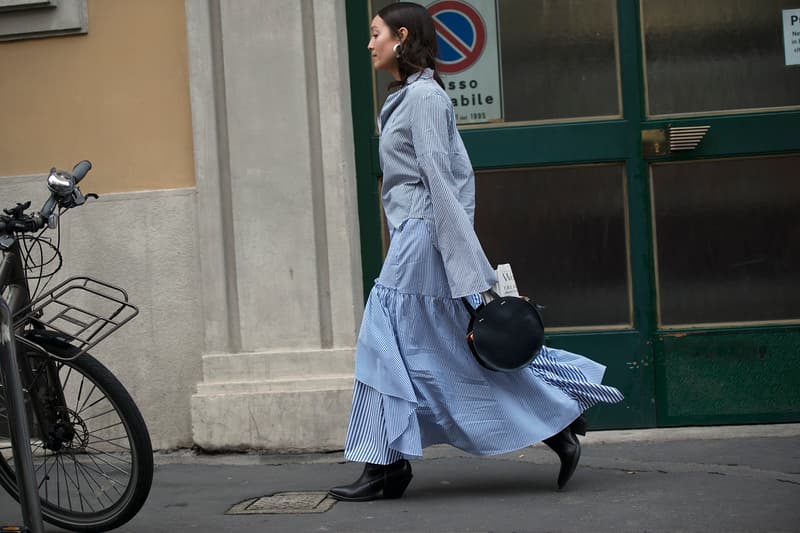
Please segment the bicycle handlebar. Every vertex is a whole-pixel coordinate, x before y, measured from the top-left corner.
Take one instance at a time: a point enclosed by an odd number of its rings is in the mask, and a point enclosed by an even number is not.
[[[53,191],[43,205],[39,213],[27,215],[22,219],[22,209],[18,213],[19,217],[15,217],[4,221],[0,220],[0,234],[5,234],[15,232],[35,232],[45,227],[55,210],[56,206],[65,201],[73,198],[73,192],[71,189],[69,193],[59,194]],[[71,174],[67,174],[75,186],[83,179],[92,167],[91,161],[83,160],[74,166]],[[84,200],[78,189],[78,195],[81,199],[80,203],[73,202],[66,207],[73,207],[81,204]]]
[[[76,186],[80,182],[92,167],[91,162],[87,160],[83,160],[74,166],[72,171],[72,175],[75,181]]]

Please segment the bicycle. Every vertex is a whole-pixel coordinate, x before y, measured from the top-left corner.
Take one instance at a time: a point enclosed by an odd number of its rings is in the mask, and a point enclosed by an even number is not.
[[[55,243],[44,235],[45,231],[59,228],[59,219],[67,210],[80,206],[97,195],[81,193],[78,184],[91,168],[91,163],[83,160],[69,172],[52,169],[46,181],[50,194],[39,213],[27,214],[30,201],[5,210],[0,217],[0,303],[13,319],[13,338],[10,349],[0,346],[0,359],[15,352],[24,406],[15,408],[15,380],[4,374],[0,397],[0,485],[22,505],[24,520],[41,523],[42,518],[53,525],[75,531],[107,531],[128,522],[140,509],[149,495],[153,474],[153,456],[148,430],[140,412],[124,387],[107,368],[89,354],[89,350],[132,319],[139,310],[129,302],[124,290],[89,277],[72,277],[44,292],[63,262],[60,250],[60,230]],[[29,451],[18,435],[29,435]],[[27,516],[41,512],[41,517]]]

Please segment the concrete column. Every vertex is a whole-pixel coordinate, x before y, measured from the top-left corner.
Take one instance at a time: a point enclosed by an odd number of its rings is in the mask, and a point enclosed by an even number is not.
[[[262,448],[274,450],[315,450],[341,448],[351,399],[354,346],[362,309],[360,259],[350,107],[344,0],[186,0],[197,189],[198,242],[203,289],[204,335],[203,379],[191,401],[194,442],[204,448]]]

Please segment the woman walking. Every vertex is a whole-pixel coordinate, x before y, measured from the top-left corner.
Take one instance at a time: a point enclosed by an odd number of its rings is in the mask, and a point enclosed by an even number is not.
[[[502,454],[543,441],[558,454],[561,464],[557,485],[563,489],[578,464],[581,447],[576,435],[585,435],[586,427],[582,412],[598,402],[621,402],[622,396],[616,388],[600,385],[605,367],[577,354],[544,347],[531,365],[511,374],[488,371],[475,362],[464,336],[469,319],[460,297],[470,297],[476,306],[497,280],[474,231],[474,172],[457,129],[451,102],[436,71],[436,37],[432,18],[421,5],[401,1],[382,9],[372,21],[369,47],[374,68],[392,73],[397,90],[389,95],[379,115],[381,169],[383,173],[382,202],[392,238],[385,262],[368,299],[357,344],[354,397],[345,446],[346,459],[366,463],[362,475],[354,483],[330,489],[330,495],[338,500],[357,501],[401,497],[413,475],[408,458],[420,458],[424,447],[443,442],[477,455]]]

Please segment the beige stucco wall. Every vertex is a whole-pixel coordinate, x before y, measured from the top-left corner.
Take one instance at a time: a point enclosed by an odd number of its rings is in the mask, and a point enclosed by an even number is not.
[[[78,159],[90,159],[95,167],[81,185],[82,191],[103,193],[100,198],[68,213],[61,219],[60,244],[65,264],[58,276],[87,275],[124,288],[140,314],[130,323],[92,349],[92,353],[120,379],[142,412],[156,450],[192,445],[190,398],[202,376],[202,313],[196,233],[196,197],[185,0],[88,0],[88,35],[0,42],[0,208],[30,199],[37,210],[47,196],[44,178],[51,165],[69,169]]]
[[[15,41],[0,44],[0,103],[3,109],[0,130],[0,176],[39,174],[54,166],[68,168],[80,159],[91,159],[95,169],[87,179],[83,191],[110,192],[176,188],[194,186],[191,117],[189,95],[185,13],[183,0],[88,0],[89,31],[86,35]]]

